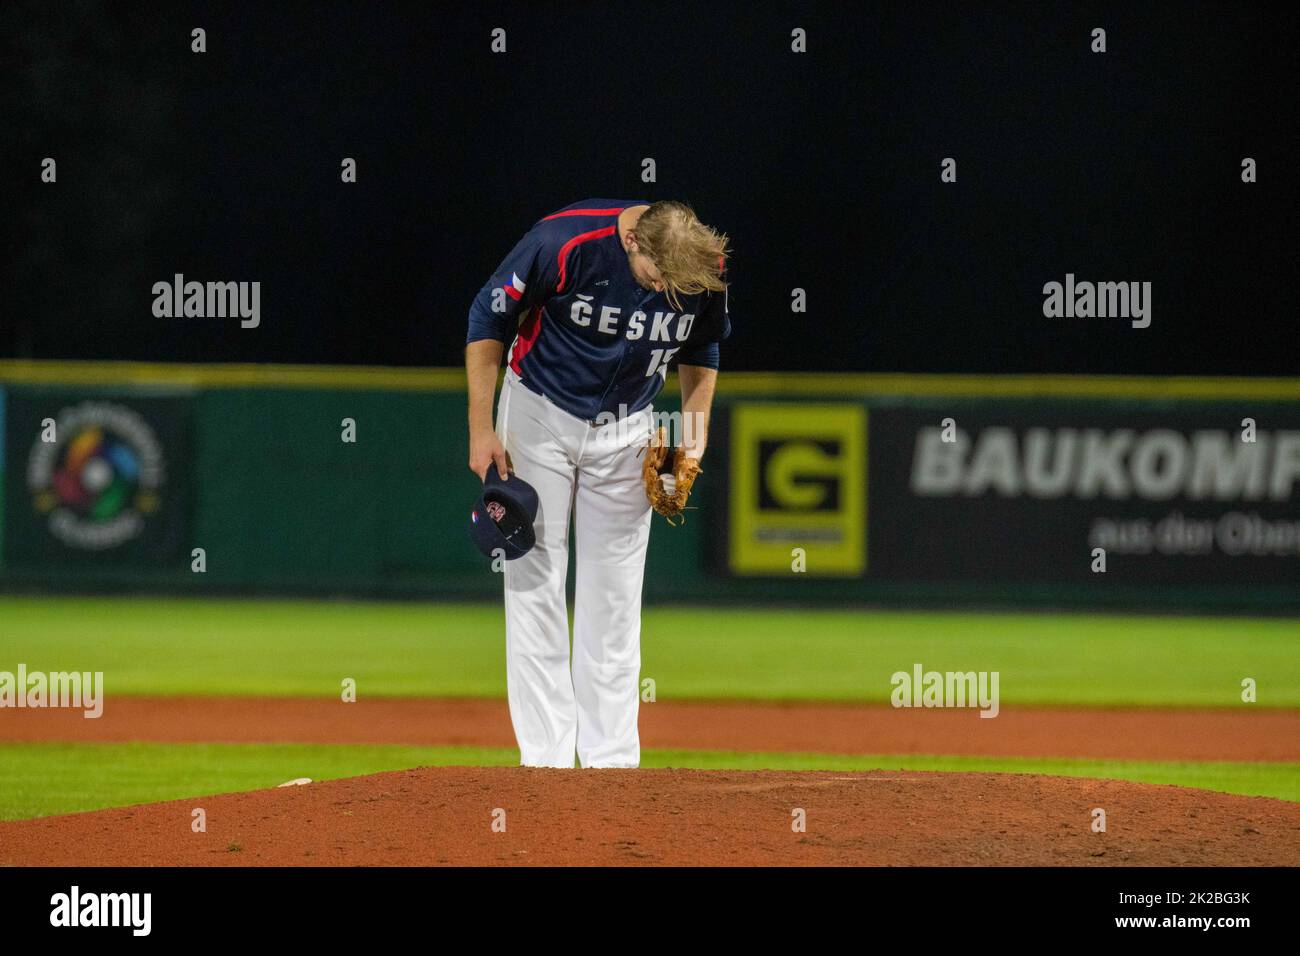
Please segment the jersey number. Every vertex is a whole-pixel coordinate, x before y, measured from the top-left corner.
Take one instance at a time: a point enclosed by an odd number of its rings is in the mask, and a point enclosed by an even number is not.
[[[679,349],[673,348],[669,349],[653,349],[651,356],[651,361],[645,377],[650,377],[657,373],[666,380],[669,362]]]

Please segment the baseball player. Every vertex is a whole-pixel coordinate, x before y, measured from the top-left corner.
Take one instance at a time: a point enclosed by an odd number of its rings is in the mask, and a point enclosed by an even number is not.
[[[476,297],[469,314],[466,356],[471,470],[481,478],[494,467],[504,479],[509,469],[537,490],[534,548],[504,566],[507,677],[510,714],[524,766],[573,767],[575,754],[582,767],[637,767],[641,756],[638,729],[641,594],[652,507],[671,516],[681,511],[703,455],[719,360],[719,342],[730,334],[725,279],[728,238],[703,224],[685,203],[590,199],[571,205],[540,220],[524,235]],[[669,457],[650,405],[665,382],[670,363],[676,363],[682,394],[681,443]],[[571,520],[574,527],[576,579],[571,661],[566,587]],[[503,352],[508,364],[493,427],[492,405]],[[666,456],[677,480],[675,489],[657,477]]]

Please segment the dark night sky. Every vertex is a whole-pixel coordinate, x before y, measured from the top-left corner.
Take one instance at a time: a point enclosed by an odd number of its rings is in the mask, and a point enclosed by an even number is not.
[[[8,218],[0,356],[448,365],[459,363],[468,303],[499,260],[536,218],[588,195],[684,199],[733,239],[732,338],[724,348],[722,368],[1297,375],[1295,124],[1279,110],[1295,96],[1296,16],[1242,3],[1218,4],[824,4],[224,4],[214,9],[84,3],[51,15],[40,4],[6,3],[0,21],[15,81],[2,84],[4,180],[20,184]],[[260,280],[264,321],[255,331],[218,319],[155,319],[150,286],[179,272],[198,280]],[[1153,326],[1138,331],[1119,319],[1044,319],[1041,286],[1070,272],[1082,279],[1153,282]],[[58,184],[37,183],[42,157],[57,158]],[[339,182],[341,157],[358,159],[359,183]],[[808,29],[809,53],[789,53],[790,30]],[[1092,27],[1107,28],[1109,53],[1089,52]],[[958,159],[958,183],[939,182],[942,157]],[[1243,156],[1259,161],[1259,183],[1239,181]],[[207,28],[208,53],[188,51],[193,26]],[[491,54],[489,32],[505,27],[510,52]],[[792,288],[807,289],[808,314],[789,312]],[[640,161],[657,160],[658,183],[640,182]]]

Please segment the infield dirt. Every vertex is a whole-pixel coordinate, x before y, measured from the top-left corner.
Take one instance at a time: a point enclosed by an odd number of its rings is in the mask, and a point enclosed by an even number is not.
[[[510,767],[422,769],[0,824],[0,865],[1115,865],[1295,865],[1300,858],[1300,803],[1122,781],[989,773],[642,770],[545,770]],[[1300,711],[1206,711],[1007,708],[993,721],[972,711],[908,710],[862,705],[676,702],[641,706],[642,741],[647,747],[852,753],[925,753],[1206,760],[1300,760]],[[352,705],[320,698],[121,698],[110,701],[101,719],[87,720],[71,710],[10,711],[0,729],[5,740],[459,744],[510,747],[514,742],[504,701],[372,699]],[[190,829],[196,807],[206,812],[206,833]],[[1092,831],[1096,808],[1105,810],[1106,832]],[[806,818],[806,832],[794,830],[797,810]]]
[[[11,865],[675,865],[1293,865],[1300,856],[1300,804],[1148,784],[1025,775],[875,771],[867,773],[662,770],[550,770],[513,768],[422,768],[304,785],[0,824],[0,864]],[[190,830],[195,807],[206,812],[206,833]],[[1093,808],[1106,811],[1106,832],[1092,832]],[[801,809],[807,832],[792,827]]]

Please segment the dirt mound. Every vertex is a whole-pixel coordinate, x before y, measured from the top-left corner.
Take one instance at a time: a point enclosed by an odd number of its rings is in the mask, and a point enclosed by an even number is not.
[[[1296,865],[1300,860],[1300,804],[1157,785],[1024,775],[876,771],[863,773],[660,770],[567,771],[513,768],[424,768],[306,785],[0,824],[0,865],[769,865]],[[1092,833],[1093,808],[1105,809],[1106,833]],[[206,833],[193,833],[193,809],[206,813]],[[806,833],[791,829],[800,809],[806,821]]]
[[[751,751],[802,751],[824,753],[973,755],[1175,760],[1300,761],[1300,710],[1192,710],[1005,707],[995,719],[983,719],[972,709],[898,709],[878,704],[659,701],[639,708],[643,747]],[[72,709],[8,710],[0,722],[0,740],[384,743],[515,747],[506,701],[494,699],[367,699],[351,704],[324,698],[127,697],[109,700],[101,718],[88,720]]]

